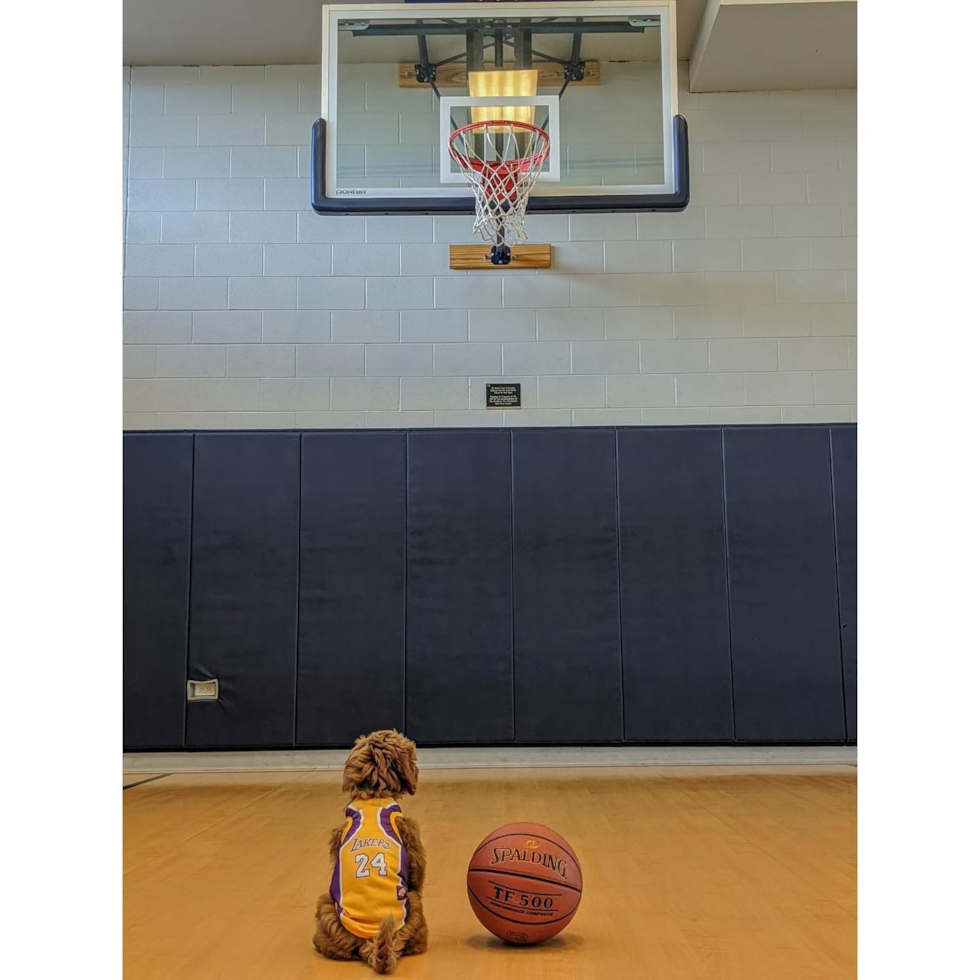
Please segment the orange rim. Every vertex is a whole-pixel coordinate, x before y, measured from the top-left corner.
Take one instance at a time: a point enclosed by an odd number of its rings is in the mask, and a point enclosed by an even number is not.
[[[449,150],[452,157],[460,166],[475,173],[501,175],[524,173],[541,166],[550,152],[550,138],[544,130],[532,124],[508,120],[490,120],[468,124],[453,131],[449,139]],[[544,146],[533,154],[513,160],[491,163],[462,153],[453,145],[457,138],[475,130],[486,129],[495,126],[504,126],[537,134],[544,141]]]

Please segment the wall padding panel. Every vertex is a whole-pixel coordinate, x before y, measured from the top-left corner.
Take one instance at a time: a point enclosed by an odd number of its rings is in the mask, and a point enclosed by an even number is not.
[[[219,682],[219,700],[187,703],[187,746],[269,746],[294,744],[294,720],[298,552],[300,435],[286,432],[263,433],[203,434],[196,436],[191,590],[189,675],[192,679],[216,677]]]
[[[631,740],[671,741],[731,741],[734,734],[725,553],[724,497],[721,432],[716,429],[625,429],[618,432],[622,614],[626,739]]]
[[[124,746],[131,749],[182,747],[184,739],[185,678],[187,651],[187,622],[190,546],[193,434],[131,434],[124,436],[123,469],[123,645]]]
[[[834,524],[828,428],[751,427],[724,430],[728,525],[732,655],[737,740],[770,742],[843,741],[845,737],[838,618]]]
[[[349,745],[359,735],[378,728],[404,728],[405,542],[405,432],[327,432],[303,434],[300,607],[297,701],[297,743],[304,745]]]
[[[846,714],[847,741],[855,742],[857,737],[857,430],[852,427],[833,427],[831,431],[837,546],[837,558],[842,660]]]
[[[124,745],[130,749],[344,746],[373,727],[400,727],[424,744],[684,742],[830,743],[856,740],[856,428],[848,425],[777,426],[136,433],[124,436]],[[218,678],[219,701],[186,703],[187,678]]]
[[[412,737],[428,743],[506,742],[514,739],[513,696],[511,505],[511,438],[507,431],[412,432],[408,445],[408,609],[407,650],[408,678],[408,730]]]
[[[514,592],[516,740],[530,742],[603,742],[623,739],[617,550],[615,429],[514,430],[513,435],[514,499]]]

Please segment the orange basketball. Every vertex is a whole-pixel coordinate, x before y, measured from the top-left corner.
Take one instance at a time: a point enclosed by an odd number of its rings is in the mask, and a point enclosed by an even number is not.
[[[559,834],[540,824],[522,822],[508,824],[492,832],[478,846],[470,862],[467,874],[467,886],[470,903],[478,919],[492,934],[507,942],[518,944],[534,944],[558,935],[574,917],[581,899],[582,877],[577,857],[569,844]]]

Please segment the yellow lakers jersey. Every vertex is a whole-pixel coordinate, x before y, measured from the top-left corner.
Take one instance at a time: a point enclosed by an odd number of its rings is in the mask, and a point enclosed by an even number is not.
[[[408,857],[402,845],[398,824],[402,817],[401,808],[392,797],[351,801],[348,805],[330,891],[340,921],[349,932],[361,938],[372,938],[378,934],[382,919],[387,915],[393,915],[398,929],[404,924],[407,914]]]

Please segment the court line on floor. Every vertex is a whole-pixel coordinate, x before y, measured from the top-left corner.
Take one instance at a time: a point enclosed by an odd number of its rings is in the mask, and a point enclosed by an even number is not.
[[[150,864],[168,860],[172,854],[196,838],[206,833],[223,822],[237,817],[245,810],[270,796],[283,792],[286,786],[302,778],[303,773],[290,771],[271,774],[281,777],[280,782],[261,784],[254,788],[253,795],[247,801],[216,816],[208,818],[206,822],[186,832],[186,836],[170,843],[167,852],[146,857],[139,863],[124,868],[124,879],[135,872],[143,870]],[[177,776],[196,776],[209,774],[196,771],[192,772],[173,771],[162,775]],[[179,793],[182,787],[179,781],[175,792]],[[137,807],[137,803],[130,805]]]
[[[170,776],[173,773],[166,773],[158,775],[152,776],[136,782],[127,784],[123,786],[123,791]]]

